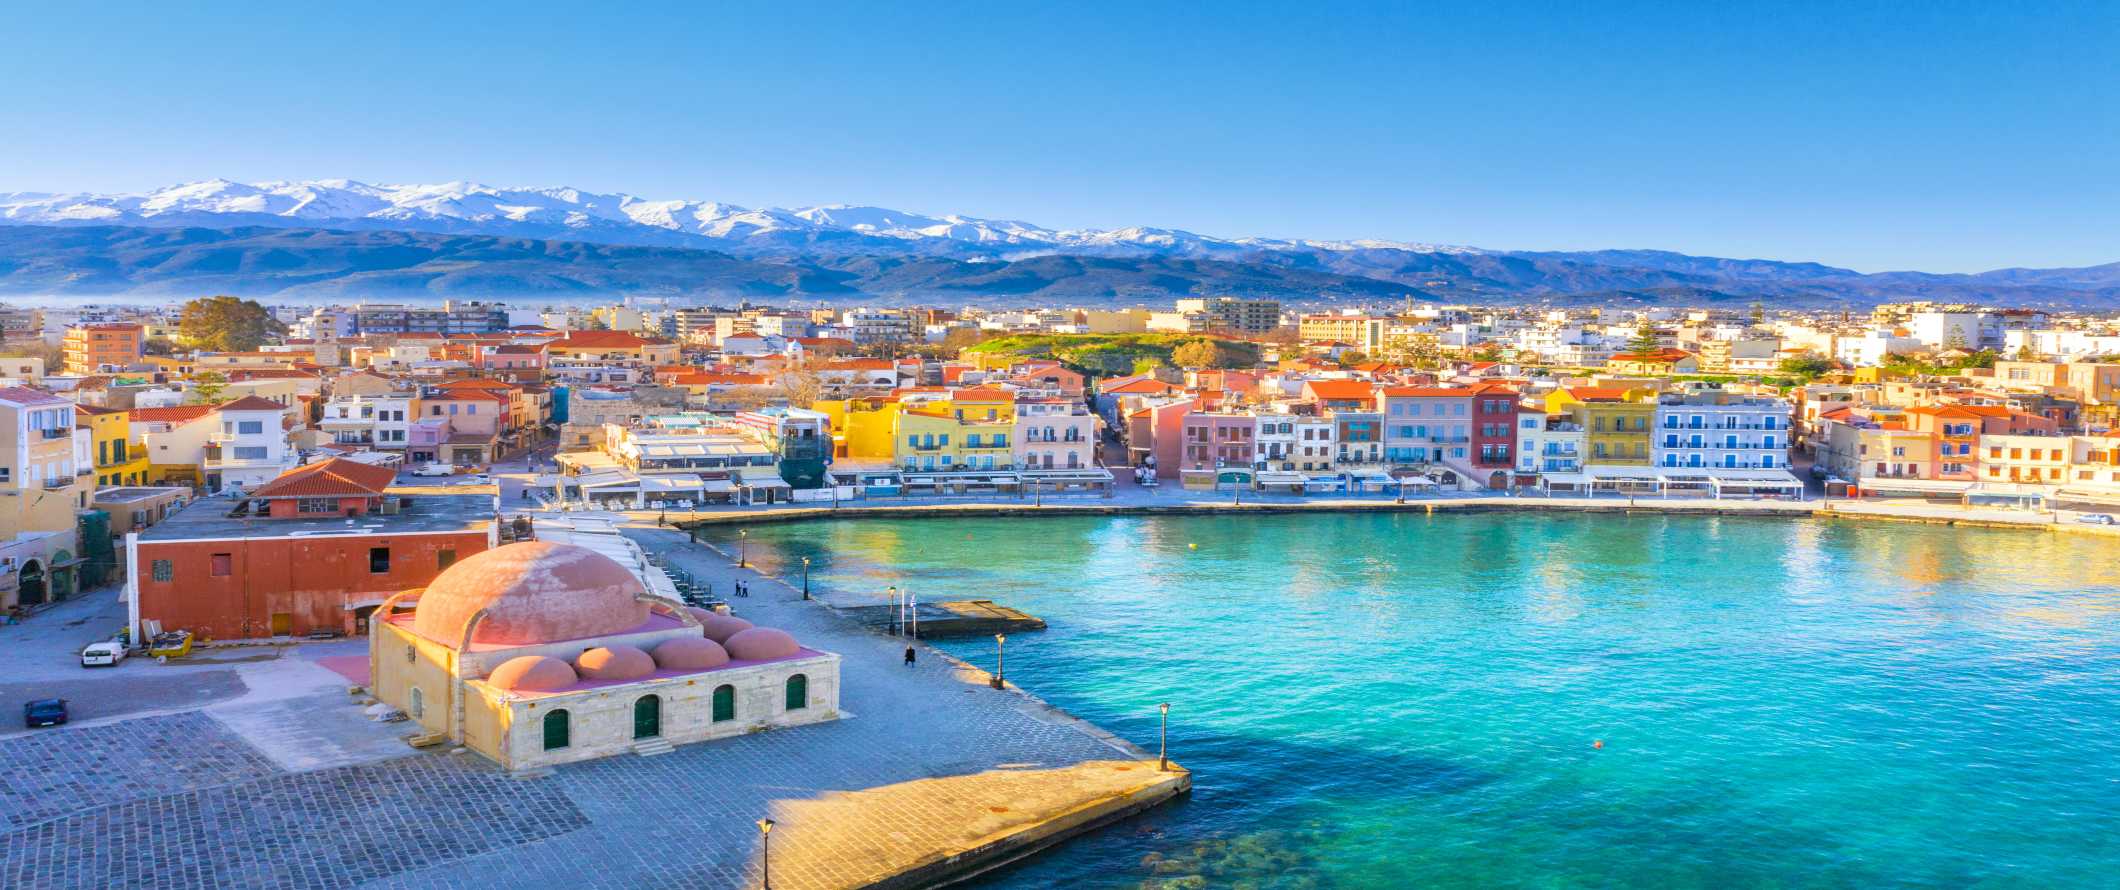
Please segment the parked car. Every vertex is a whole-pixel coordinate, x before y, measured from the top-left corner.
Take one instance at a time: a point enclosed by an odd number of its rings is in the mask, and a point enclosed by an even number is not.
[[[2084,514],[2077,517],[2077,522],[2099,525],[2110,526],[2116,524],[2116,519],[2112,514],[2095,513],[2093,514]]]
[[[127,653],[124,645],[115,639],[88,644],[81,652],[81,662],[84,667],[103,666],[116,666],[126,658]]]
[[[68,713],[67,700],[54,698],[27,701],[24,705],[24,723],[27,728],[62,725],[68,722]]]
[[[455,467],[449,464],[441,463],[428,463],[411,471],[411,475],[421,477],[441,477],[454,475],[456,471]]]

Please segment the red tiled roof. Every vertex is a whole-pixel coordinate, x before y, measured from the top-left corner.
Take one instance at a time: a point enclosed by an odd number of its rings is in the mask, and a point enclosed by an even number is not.
[[[638,348],[648,345],[659,345],[669,342],[657,339],[644,338],[624,331],[574,331],[568,333],[565,337],[550,344],[553,348],[592,348],[596,349],[619,348]]]
[[[177,406],[132,409],[129,413],[129,420],[133,422],[161,422],[180,425],[204,416],[216,410],[215,406],[207,405],[181,405]]]
[[[1388,398],[1463,398],[1472,396],[1475,392],[1473,388],[1459,387],[1431,387],[1399,386],[1381,388],[1380,394]]]
[[[68,400],[43,390],[26,387],[0,387],[0,400],[23,405],[67,404]]]
[[[240,399],[217,406],[216,410],[223,411],[286,411],[288,406],[257,396],[247,396]]]
[[[1365,400],[1371,398],[1374,392],[1374,385],[1368,381],[1349,379],[1319,379],[1305,382],[1305,387],[1315,398],[1332,401]]]
[[[1612,387],[1572,387],[1565,390],[1571,397],[1579,401],[1625,401],[1628,393],[1628,389]]]
[[[249,493],[252,498],[371,496],[380,495],[394,479],[396,474],[392,468],[338,458],[328,460],[291,469]]]

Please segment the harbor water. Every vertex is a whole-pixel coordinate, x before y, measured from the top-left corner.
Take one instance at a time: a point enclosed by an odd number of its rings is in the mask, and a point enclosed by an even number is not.
[[[746,547],[763,568],[810,560],[814,585],[880,603],[892,584],[930,600],[989,598],[1047,619],[1051,629],[1006,640],[1006,676],[1035,694],[1154,751],[1160,702],[1170,702],[1170,755],[1196,772],[1191,799],[1074,841],[983,880],[990,887],[1376,887],[2115,886],[2120,877],[2120,548],[2112,538],[1900,524],[1687,516],[1354,514],[1280,516],[976,518],[832,521],[751,527]],[[991,669],[998,645],[988,638],[937,643],[958,657]],[[734,549],[734,527],[704,532]]]

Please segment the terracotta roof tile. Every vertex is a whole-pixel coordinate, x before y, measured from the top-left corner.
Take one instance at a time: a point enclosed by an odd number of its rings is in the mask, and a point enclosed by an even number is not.
[[[339,458],[332,459],[291,469],[250,492],[248,496],[254,498],[326,497],[344,496],[379,496],[397,475],[392,468]]]

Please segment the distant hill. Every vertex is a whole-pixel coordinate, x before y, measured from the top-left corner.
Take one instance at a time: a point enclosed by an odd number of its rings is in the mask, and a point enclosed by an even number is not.
[[[1789,307],[1835,307],[1909,298],[2064,307],[2120,307],[2120,265],[2060,270],[2004,270],[1977,275],[1863,274],[1812,264],[1706,258],[1651,251],[1536,253],[1419,250],[1395,247],[1254,250],[1225,256],[1037,254],[1012,259],[895,253],[742,254],[702,248],[392,230],[352,231],[274,226],[196,227],[0,225],[0,295],[161,298],[227,293],[293,302],[386,299],[607,297],[617,295],[846,302],[904,299],[960,304],[1135,304],[1191,295],[1236,294],[1293,300],[1429,300],[1482,303],[1694,305],[1762,301]]]

